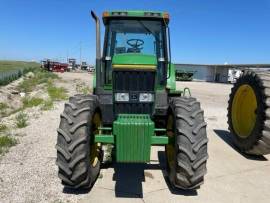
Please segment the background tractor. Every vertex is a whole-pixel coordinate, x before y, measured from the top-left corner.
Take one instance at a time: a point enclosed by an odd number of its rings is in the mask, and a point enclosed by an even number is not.
[[[164,145],[167,162],[167,170],[170,182],[173,186],[184,189],[196,189],[203,183],[206,172],[207,150],[207,144],[206,125],[200,103],[194,98],[185,96],[185,91],[176,91],[175,68],[171,62],[169,25],[169,14],[164,12],[130,11],[115,11],[103,13],[103,21],[105,28],[104,45],[101,55],[100,34],[100,20],[92,10],[91,14],[96,23],[96,69],[93,87],[93,95],[74,95],[65,105],[64,111],[61,115],[60,125],[58,131],[57,146],[57,164],[59,168],[59,176],[64,186],[74,188],[89,188],[95,181],[99,173],[101,164],[106,161],[108,150],[112,148],[111,155],[114,161],[124,163],[150,163],[151,145]]]

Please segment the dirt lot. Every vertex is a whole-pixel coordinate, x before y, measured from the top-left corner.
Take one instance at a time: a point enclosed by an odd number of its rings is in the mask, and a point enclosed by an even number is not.
[[[208,124],[209,150],[208,173],[205,179],[205,184],[197,191],[186,192],[170,188],[165,179],[166,175],[165,168],[165,160],[163,147],[156,147],[152,148],[151,163],[147,165],[123,165],[115,164],[108,168],[101,171],[102,176],[98,179],[91,191],[82,191],[76,192],[63,189],[57,176],[57,168],[55,164],[56,152],[54,147],[56,143],[56,132],[59,122],[59,116],[63,109],[64,102],[58,102],[52,111],[43,112],[38,118],[32,118],[29,126],[22,130],[22,135],[19,139],[20,144],[10,149],[10,152],[0,159],[0,202],[115,202],[125,202],[129,201],[136,202],[246,202],[268,202],[270,198],[269,192],[270,188],[270,164],[268,160],[270,156],[256,158],[243,155],[233,148],[227,129],[226,118],[227,99],[232,85],[195,82],[177,83],[179,88],[186,86],[190,87],[193,95],[199,99],[205,112],[205,117]],[[71,94],[75,94],[74,85],[78,80],[83,81],[90,85],[92,80],[90,74],[77,73],[77,74],[64,73],[59,75],[68,82],[63,83]]]

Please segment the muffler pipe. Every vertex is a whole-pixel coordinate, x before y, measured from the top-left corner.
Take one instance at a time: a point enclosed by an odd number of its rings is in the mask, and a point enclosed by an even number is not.
[[[95,20],[96,28],[96,59],[101,59],[101,52],[100,37],[100,21],[96,14],[95,15],[94,11],[91,10],[91,15],[94,20]]]
[[[100,21],[96,14],[91,9],[91,15],[94,20],[95,20],[96,28],[96,90],[95,90],[97,94],[99,93],[99,89],[100,89],[102,85],[101,76],[101,52],[100,35]]]

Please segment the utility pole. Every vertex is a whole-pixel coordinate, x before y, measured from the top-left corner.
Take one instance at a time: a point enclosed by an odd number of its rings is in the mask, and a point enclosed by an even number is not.
[[[82,62],[82,44],[80,40],[80,66]]]
[[[69,55],[69,51],[67,49],[67,63],[68,61]]]

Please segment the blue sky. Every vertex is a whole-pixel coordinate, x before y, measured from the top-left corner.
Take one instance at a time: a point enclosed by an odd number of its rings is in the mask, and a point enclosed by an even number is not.
[[[65,59],[67,55],[71,57],[79,58],[80,42],[82,49],[82,58],[90,63],[94,63],[95,53],[95,39],[94,24],[88,12],[93,8],[100,17],[104,10],[123,9],[135,9],[168,11],[171,17],[170,26],[171,33],[172,55],[173,62],[182,63],[195,63],[222,64],[226,62],[231,63],[270,63],[270,0],[225,0],[221,1],[213,0],[169,0],[165,1],[157,0],[129,0],[114,1],[104,0],[45,0],[0,0],[0,59],[34,60],[39,60],[43,58]]]

